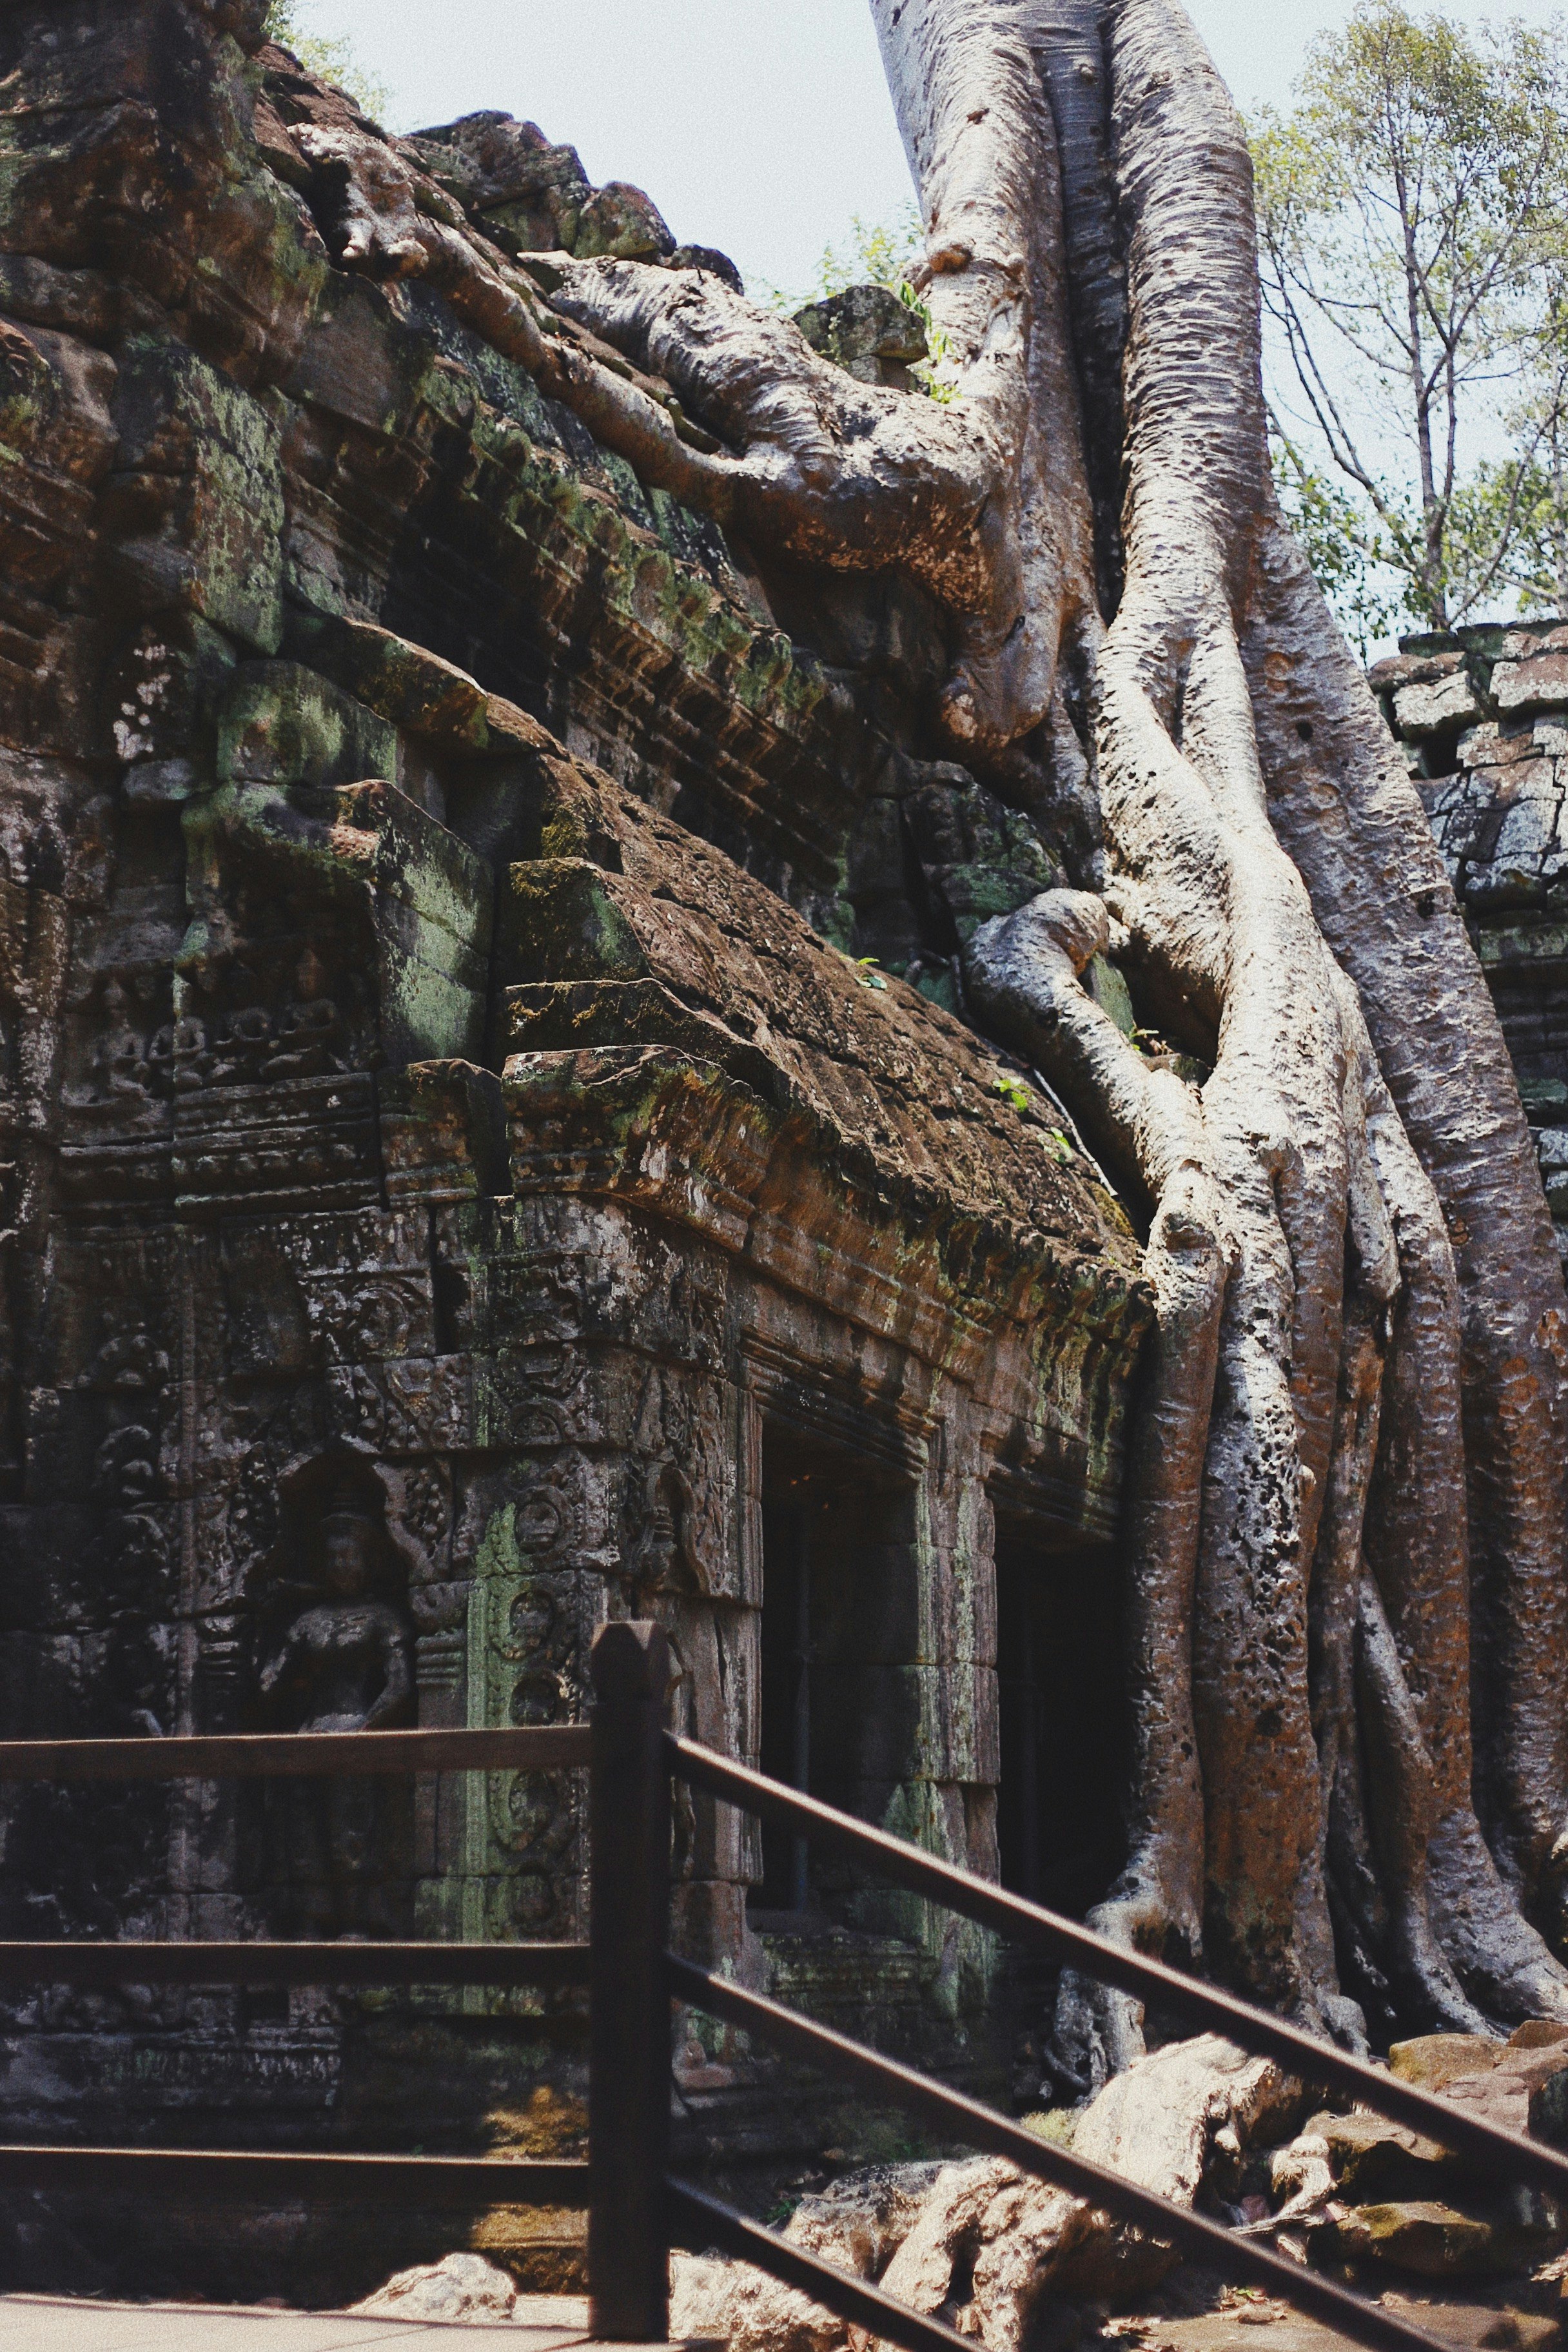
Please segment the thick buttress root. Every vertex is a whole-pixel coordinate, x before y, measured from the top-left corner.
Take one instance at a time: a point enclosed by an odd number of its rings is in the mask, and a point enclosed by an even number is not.
[[[1568,1306],[1525,1123],[1496,1020],[1414,791],[1272,499],[1265,431],[1250,168],[1236,113],[1176,0],[871,0],[926,218],[929,299],[959,363],[962,398],[950,407],[855,383],[711,277],[626,263],[510,265],[391,146],[348,133],[305,132],[323,226],[347,262],[389,278],[419,274],[644,476],[763,547],[830,569],[906,567],[947,607],[952,668],[938,722],[1004,790],[1011,760],[1044,766],[1062,792],[1095,794],[1105,848],[1079,880],[981,929],[965,953],[969,1003],[1062,1091],[1093,1150],[1146,1208],[1157,1318],[1130,1451],[1124,1525],[1133,1732],[1127,1864],[1095,1923],[1139,1948],[1214,1968],[1348,2043],[1365,2037],[1341,1969],[1393,2020],[1472,2031],[1568,2008],[1568,1978],[1525,1913],[1560,1934],[1568,1775],[1568,1586],[1563,1572]],[[1064,2080],[1116,2070],[1142,2046],[1137,2008],[1069,1981],[1058,2020]],[[1111,942],[1150,1018],[1205,1047],[1201,1085],[1135,1049],[1082,985],[1085,967]]]

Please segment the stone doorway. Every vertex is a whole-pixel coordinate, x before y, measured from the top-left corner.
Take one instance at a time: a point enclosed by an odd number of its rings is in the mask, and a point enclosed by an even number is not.
[[[869,1822],[883,1822],[901,1791],[921,1776],[921,1618],[916,1486],[867,1455],[770,1422],[763,1430],[762,1501],[763,1584],[761,1642],[761,1769]],[[753,1891],[752,1914],[843,1918],[857,1908],[831,1855],[811,1854],[784,1830],[763,1825],[763,1882]]]
[[[1121,1805],[1126,1739],[1115,1563],[1104,1549],[1055,1549],[1039,1528],[997,1515],[995,1543],[1001,1779],[997,1801],[1001,1883],[1014,1892],[1079,1917],[1104,1896],[1124,1859]]]

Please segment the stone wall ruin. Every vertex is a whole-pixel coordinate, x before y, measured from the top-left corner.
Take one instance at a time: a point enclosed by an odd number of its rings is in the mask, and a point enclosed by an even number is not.
[[[657,1616],[675,1645],[681,1727],[1030,1893],[1086,1909],[1117,1868],[1116,1519],[1125,1416],[1148,1315],[1134,1202],[1118,1202],[1048,1088],[969,1020],[957,950],[984,919],[1098,874],[1089,794],[1014,808],[938,751],[931,712],[947,665],[937,610],[908,578],[802,577],[653,491],[417,281],[382,285],[332,267],[300,129],[353,126],[353,107],[262,39],[259,0],[20,0],[0,21],[0,1709],[9,1736],[557,1721],[583,1713],[591,1635],[607,1615]],[[0,1935],[572,1937],[583,1927],[584,1818],[569,1780],[499,1775],[436,1784],[3,1792]],[[151,1994],[12,1998],[0,2022],[0,2090],[9,2135],[567,2151],[581,2129],[582,2015],[570,1997]],[[1418,767],[1536,1113],[1550,1196],[1568,1231],[1568,960],[1555,828],[1568,677],[1550,631],[1417,645],[1374,677]],[[872,1900],[699,1804],[679,1821],[679,1930],[688,1947],[899,2046],[977,2059],[995,1955],[913,1906]],[[506,116],[479,115],[407,143],[500,252],[619,253],[732,276],[724,257],[676,241],[639,191],[591,188],[574,152]],[[384,2274],[385,2238],[275,2215],[214,2257],[201,2215],[140,2242],[133,2214],[80,2219],[21,2199],[0,2220],[15,2283],[52,2284],[45,2239],[100,2283],[273,2291],[279,2259],[337,2295]],[[802,324],[827,357],[916,398],[909,325],[866,289]],[[695,2040],[677,2070],[689,2111],[742,2139],[754,2092]],[[572,2279],[572,2230],[510,2218],[481,2239],[542,2285]],[[1099,1000],[1158,1057],[1126,975],[1096,960]]]
[[[353,119],[229,0],[37,0],[0,15],[0,1119],[5,1120],[5,1345],[0,1362],[0,1708],[12,1736],[554,1721],[583,1712],[591,1634],[607,1614],[657,1615],[672,1633],[682,1725],[731,1753],[759,1757],[786,1637],[763,1604],[792,1511],[818,1522],[814,1785],[985,1872],[996,1869],[1001,1735],[992,1562],[997,1513],[1038,1573],[1108,1590],[1126,1395],[1147,1313],[1134,1231],[1051,1099],[962,1018],[952,954],[964,928],[1062,876],[1048,834],[930,754],[922,708],[942,650],[933,610],[904,582],[806,588],[654,493],[418,287],[375,286],[331,267],[295,128]],[[433,1784],[8,1792],[0,1892],[6,1935],[571,1937],[583,1924],[584,1819],[569,1781],[503,1776]],[[578,2124],[582,2021],[570,1997],[153,1994],[39,1994],[7,2002],[0,2078],[9,2132],[320,2145],[568,2147]],[[727,1813],[699,1806],[680,1823],[680,1928],[690,1948],[861,2009],[879,1986],[915,2036],[984,2002],[990,1956],[916,1912],[814,1885],[810,1933]],[[463,186],[483,173],[503,247],[647,235],[673,267],[729,267],[662,243],[637,191],[588,191],[531,128],[485,116],[419,140]],[[225,2251],[224,2292],[270,2284],[279,2245],[339,2292],[385,2255],[293,2216]],[[102,2217],[73,2243],[100,2283],[203,2284],[200,2216],[148,2246]],[[23,2200],[5,2218],[14,2270],[39,2284],[73,2223]],[[571,2275],[572,2237],[544,2229],[515,2258],[544,2284]]]
[[[1532,1128],[1560,1246],[1568,1257],[1568,840],[1562,812],[1568,783],[1568,630],[1551,619],[1404,640],[1400,653],[1375,665],[1370,676],[1395,734],[1404,743],[1500,1013]]]

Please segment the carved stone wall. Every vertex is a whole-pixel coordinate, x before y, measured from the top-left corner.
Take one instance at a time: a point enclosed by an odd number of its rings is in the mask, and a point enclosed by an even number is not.
[[[0,1716],[9,1735],[567,1720],[584,1712],[592,1633],[607,1615],[654,1613],[672,1633],[681,1722],[721,1748],[760,1753],[769,1465],[791,1445],[886,1500],[861,1517],[862,1596],[831,1667],[882,1694],[840,1775],[858,1803],[958,1860],[994,1870],[999,1739],[992,1528],[997,1509],[1085,1576],[1109,1578],[1128,1385],[1148,1315],[1135,1234],[1046,1093],[966,1024],[952,955],[968,925],[1093,863],[1080,812],[1014,810],[930,751],[925,690],[942,669],[933,614],[910,587],[763,580],[750,556],[636,479],[418,287],[378,287],[332,268],[289,125],[353,112],[260,39],[256,0],[28,0],[0,14]],[[583,1795],[565,1776],[497,1776],[416,1787],[11,1791],[3,1798],[0,1932],[21,1935],[571,1937],[584,1925]],[[371,2146],[564,2147],[580,2124],[581,2013],[570,1998],[467,1993],[391,2001],[127,1991],[12,2000],[0,2039],[5,2130]],[[679,1822],[680,1931],[694,1950],[826,1985],[847,1935],[881,1956],[865,1981],[952,2018],[984,1999],[991,1956],[913,1906],[868,1913],[825,1885],[827,1944],[757,1935],[746,1914],[763,1856],[729,1813],[692,1805]],[[104,2222],[76,2241],[77,2282],[275,2286],[279,2255],[333,2287],[386,2268],[383,2234],[275,2215],[218,2250],[193,2215],[148,2237]],[[492,2217],[488,2242],[548,2284],[570,2275],[570,2230]],[[21,2202],[4,2220],[12,2272],[44,2284],[70,2218]],[[499,205],[497,236],[542,236],[519,199]],[[463,166],[478,133],[428,134]]]

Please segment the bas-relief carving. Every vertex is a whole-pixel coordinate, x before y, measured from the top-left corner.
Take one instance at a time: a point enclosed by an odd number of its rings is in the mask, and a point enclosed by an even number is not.
[[[321,1498],[310,1570],[297,1588],[320,1593],[288,1626],[279,1645],[261,1668],[258,1686],[264,1706],[290,1731],[321,1733],[366,1731],[389,1727],[403,1718],[412,1695],[410,1624],[405,1594],[396,1591],[396,1558],[380,1509],[366,1497],[363,1483],[339,1473]]]
[[[298,1474],[288,1499],[269,1591],[256,1596],[259,1654],[255,1689],[257,1713],[278,1729],[323,1733],[374,1730],[409,1722],[414,1715],[414,1622],[408,1595],[408,1564],[386,1525],[384,1494],[373,1472],[351,1457],[329,1457]],[[317,1781],[281,1781],[266,1789],[268,1864],[263,1901],[284,1932],[308,1937],[396,1933],[411,1914],[413,1863],[408,1791],[400,1781],[343,1776]]]
[[[477,1534],[467,1631],[467,1709],[469,1725],[531,1725],[582,1718],[588,1698],[588,1649],[598,1617],[606,1509],[602,1465],[576,1453],[523,1460],[486,1478],[468,1500],[465,1524]],[[466,1784],[465,1828],[458,1908],[466,1933],[537,1934],[580,1913],[577,1881],[584,1866],[582,1795],[574,1775],[470,1775]]]
[[[235,1643],[211,1613],[227,1593],[253,1606],[257,1557],[278,1555],[279,1486],[307,1448],[346,1443],[377,1455],[384,1495],[401,1480],[394,1518],[428,1553],[450,1538],[452,1498],[446,1460],[477,1445],[512,1450],[505,1543],[479,1541],[474,1594],[462,1573],[412,1577],[403,1619],[420,1707],[476,1721],[552,1720],[584,1705],[586,1646],[605,1611],[657,1615],[670,1630],[678,1664],[677,1709],[684,1727],[721,1746],[747,1750],[751,1660],[741,1593],[734,1391],[694,1374],[689,1310],[703,1327],[699,1358],[711,1351],[727,1310],[706,1254],[688,1271],[670,1244],[577,1210],[579,1246],[543,1258],[470,1256],[437,1278],[380,1243],[392,1263],[365,1263],[384,1219],[326,1220],[250,1242],[252,1263],[226,1237],[231,1368],[242,1389],[202,1401],[202,1454],[227,1488],[221,1542],[207,1546],[201,1680],[212,1704],[235,1685]],[[422,1898],[422,1916],[468,1923],[468,1932],[545,1932],[541,1923],[568,1916],[582,1861],[580,1821],[544,1784],[514,1780],[487,1788],[465,1839],[459,1909]],[[356,1889],[353,1824],[324,1822],[318,1812],[292,1822],[304,1932],[370,1932],[391,1913]],[[168,1358],[143,1335],[103,1330],[98,1378],[164,1378]],[[720,1852],[694,1817],[683,1823],[681,1867],[689,1878],[746,1875],[739,1852]],[[145,1480],[148,1451],[132,1433],[117,1441],[105,1463]],[[327,1601],[317,1598],[285,1628],[301,1656]],[[426,1873],[451,1880],[452,1846],[426,1839]],[[430,1353],[441,1337],[489,1341],[486,1355]],[[284,1647],[268,1660],[268,1692],[284,1686]],[[654,1330],[666,1360],[624,1345]],[[271,1381],[274,1401],[261,1407],[245,1388]],[[231,1565],[220,1586],[209,1570],[226,1553]],[[331,1875],[333,1838],[350,1858]],[[314,1239],[331,1228],[343,1238],[329,1248]]]

